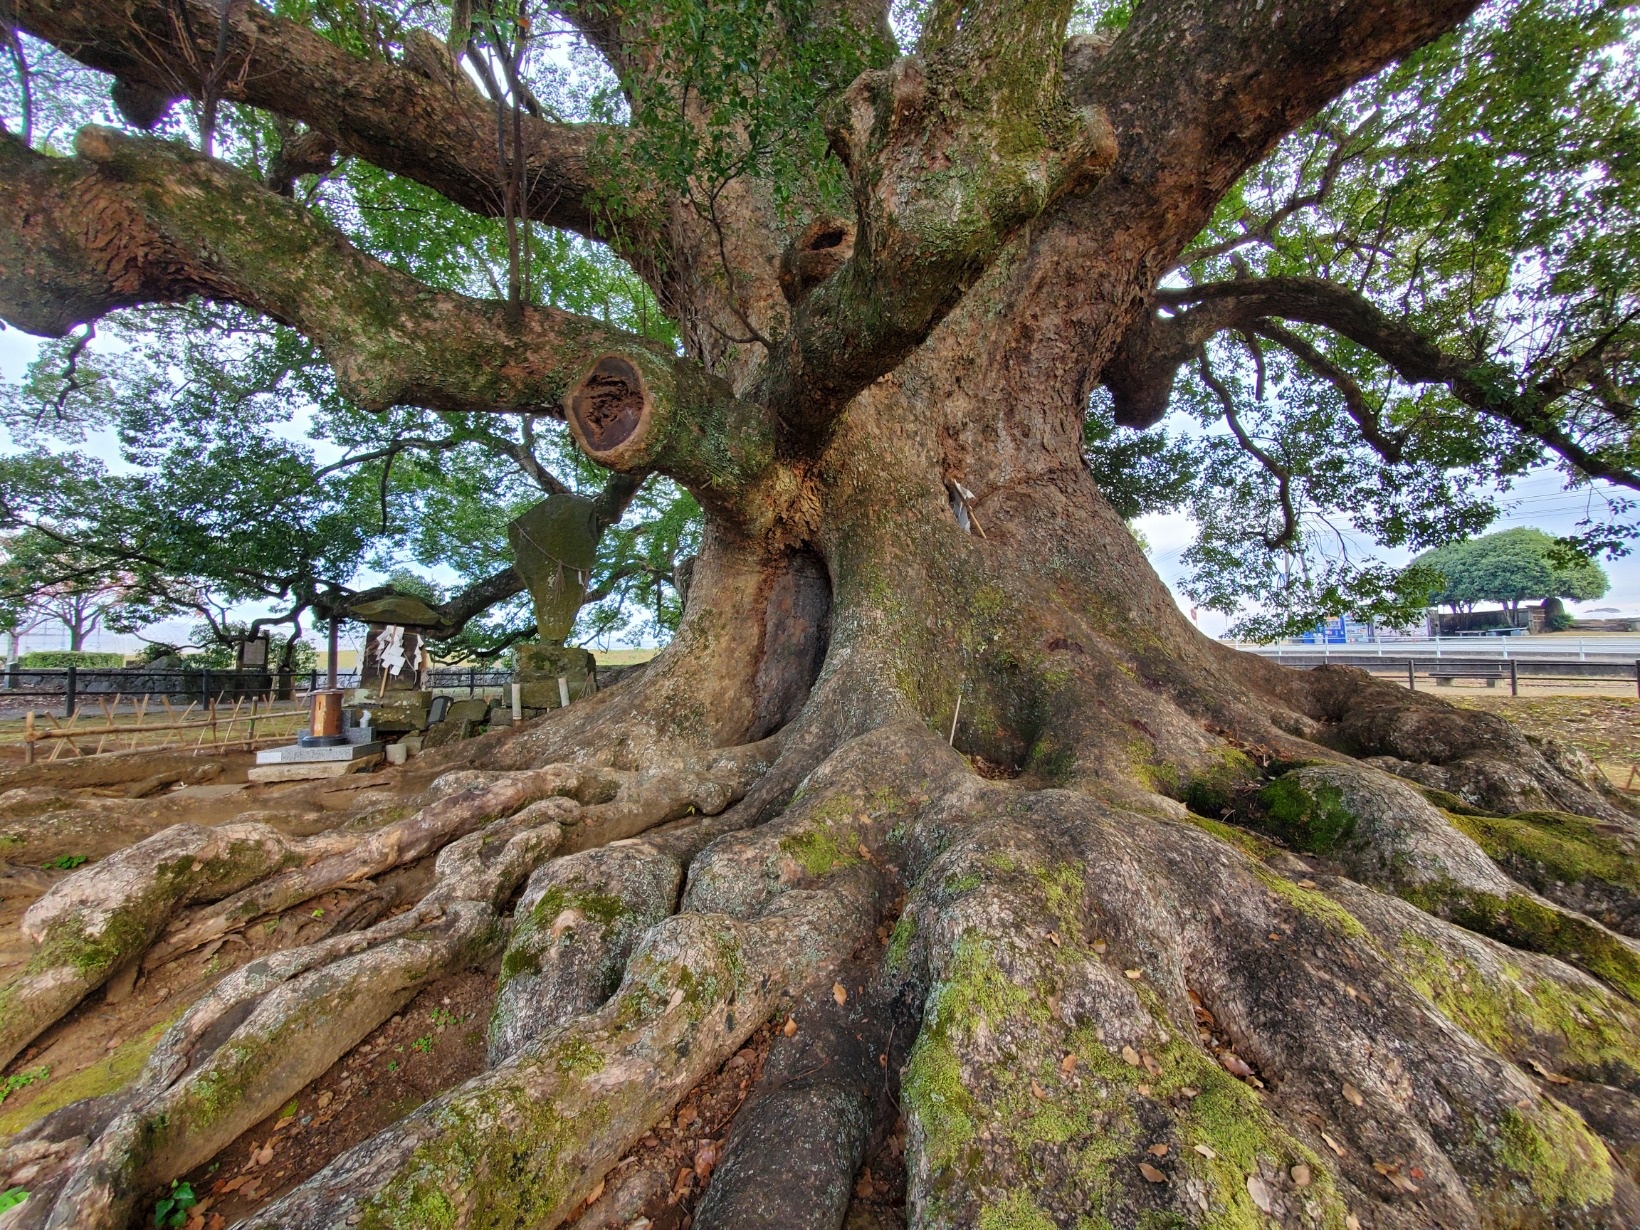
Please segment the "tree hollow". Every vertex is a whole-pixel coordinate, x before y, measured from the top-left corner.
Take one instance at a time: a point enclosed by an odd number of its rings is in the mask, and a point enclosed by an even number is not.
[[[638,370],[629,360],[617,355],[606,355],[598,359],[584,380],[570,395],[568,411],[572,426],[592,454],[607,454],[632,437],[651,411],[650,399]]]

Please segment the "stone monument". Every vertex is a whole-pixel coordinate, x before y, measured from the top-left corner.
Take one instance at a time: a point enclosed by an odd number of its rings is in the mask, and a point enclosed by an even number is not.
[[[352,696],[353,707],[369,711],[371,727],[384,734],[418,732],[426,728],[434,693],[425,686],[431,662],[425,648],[425,629],[439,624],[440,615],[421,599],[406,595],[395,595],[359,605],[350,615],[368,623],[359,684]]]
[[[530,593],[537,620],[538,643],[517,646],[515,680],[520,688],[520,706],[528,712],[559,708],[596,690],[595,664],[588,650],[565,646],[590,582],[598,539],[592,500],[571,494],[554,494],[536,504],[509,524],[508,535],[514,554],[514,565]]]

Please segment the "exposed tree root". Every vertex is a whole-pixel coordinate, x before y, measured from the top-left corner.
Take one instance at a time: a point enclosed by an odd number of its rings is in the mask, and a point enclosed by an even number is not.
[[[632,951],[646,930],[674,912],[683,876],[682,861],[640,839],[629,839],[551,862],[533,874],[516,908],[512,935],[504,957],[496,1007],[490,1027],[489,1055],[492,1065],[508,1059],[537,1036],[599,1006],[615,992]]]
[[[772,743],[681,756],[628,720],[621,739],[573,765],[445,773],[407,815],[382,808],[312,838],[286,838],[268,825],[176,826],[60,884],[29,913],[49,960],[27,978],[74,970],[63,1004],[140,958],[154,964],[341,887],[436,854],[434,887],[398,915],[370,898],[325,938],[254,961],[224,979],[164,1036],[138,1083],[117,1096],[52,1115],[11,1144],[0,1169],[33,1191],[23,1225],[119,1227],[143,1197],[265,1117],[440,973],[505,949],[487,1070],[360,1144],[250,1219],[250,1227],[554,1225],[580,1206],[615,1161],[768,1018],[797,1014],[735,1125],[696,1221],[704,1230],[763,1225],[837,1227],[896,1084],[906,1117],[909,1215],[915,1227],[1076,1225],[1076,1218],[1326,1226],[1628,1225],[1640,1216],[1631,1167],[1640,1138],[1640,949],[1577,907],[1629,929],[1637,912],[1627,817],[1495,815],[1399,777],[1282,735],[1272,779],[1254,794],[1233,784],[1254,762],[1180,721],[1148,727],[1181,774],[1076,755],[1078,791],[986,782],[919,719],[881,720],[897,703],[841,669],[819,681],[810,716]],[[1411,718],[1386,700],[1364,720],[1305,732],[1411,752],[1414,729],[1433,761],[1455,728],[1421,700]],[[1529,748],[1537,801],[1600,803],[1553,760]],[[1202,805],[1215,798],[1311,863],[1136,784],[1148,779]],[[81,973],[59,940],[89,935],[111,955]],[[910,895],[887,945],[874,933],[902,889]],[[1138,712],[1139,692],[1124,683],[1115,713]]]
[[[811,985],[791,1010],[792,1034],[778,1033],[759,1084],[737,1116],[711,1185],[695,1212],[696,1230],[834,1230],[842,1224],[853,1193],[854,1179],[885,1116],[891,1118],[890,1069],[896,1070],[916,1023],[883,999],[877,978],[879,954],[874,961],[853,961]],[[905,1028],[898,1054],[890,1055],[895,1024]]]
[[[534,1041],[510,1062],[423,1107],[365,1145],[343,1156],[296,1191],[265,1209],[247,1225],[262,1228],[355,1224],[363,1227],[508,1224],[551,1226],[580,1201],[629,1145],[706,1073],[722,1063],[817,963],[839,961],[858,940],[861,920],[876,917],[876,894],[870,876],[857,871],[838,875],[825,890],[787,893],[754,920],[699,914],[678,914],[654,929],[634,953],[620,990],[604,1007]]]
[[[561,848],[640,831],[689,812],[723,809],[743,791],[747,774],[733,750],[708,762],[716,773],[639,773],[558,766],[532,772],[445,774],[411,816],[379,808],[355,825],[307,839],[289,839],[265,825],[175,826],[60,884],[30,911],[29,921],[47,942],[19,986],[36,991],[54,975],[67,986],[51,1000],[35,993],[30,1025],[37,1032],[120,965],[133,962],[176,910],[201,899],[218,903],[184,919],[161,944],[160,960],[342,885],[359,885],[368,907],[340,912],[360,927],[386,907],[367,878],[436,852],[435,882],[422,900],[393,918],[252,962],[224,979],[162,1038],[133,1089],[92,1110],[47,1117],[14,1143],[0,1170],[26,1172],[34,1185],[26,1221],[36,1225],[121,1226],[142,1194],[199,1164],[329,1066],[434,977],[492,953],[507,938],[503,910],[535,867]],[[671,858],[665,892],[650,921],[671,913],[682,864]],[[624,844],[614,854],[594,849],[570,861],[619,862],[631,849]],[[602,986],[595,997],[564,1016],[596,1006],[612,987]],[[88,942],[100,958],[95,965],[83,959]],[[615,980],[634,935],[614,963]],[[514,1012],[521,1029],[535,1018]]]
[[[1117,1225],[1168,1212],[1186,1222],[1266,1216],[1287,1225],[1327,1225],[1371,1206],[1374,1226],[1510,1224],[1547,1215],[1553,1224],[1623,1225],[1640,1210],[1633,1187],[1582,1121],[1437,1013],[1375,949],[1361,923],[1323,895],[1259,866],[1234,846],[1193,828],[1112,811],[1055,791],[1022,802],[989,801],[1010,819],[967,827],[961,814],[933,820],[927,847],[952,844],[928,865],[907,909],[909,971],[929,984],[927,1016],[903,1081],[912,1134],[914,1225],[974,1225],[985,1211],[1070,1225],[1076,1208],[1094,1209]],[[1196,1038],[1202,1020],[1233,1044],[1217,1050]],[[1239,1077],[1261,1079],[1262,1094]]]
[[[667,769],[638,773],[559,765],[532,771],[447,773],[427,791],[427,802],[408,816],[380,809],[360,817],[362,823],[302,838],[290,838],[267,824],[176,825],[81,870],[51,890],[24,915],[23,933],[39,947],[24,972],[0,991],[0,1057],[8,1059],[65,1012],[123,968],[140,959],[147,970],[272,914],[288,910],[340,886],[369,884],[370,878],[426,856],[537,799],[569,796],[587,805],[566,816],[566,847],[582,848],[625,837],[693,811],[719,812],[740,795],[762,761],[733,749],[710,759],[703,773]]]
[[[123,1227],[140,1194],[192,1168],[273,1110],[404,1004],[424,984],[452,968],[481,958],[501,941],[497,912],[536,863],[550,855],[563,836],[549,812],[568,813],[575,805],[567,800],[550,800],[453,843],[438,855],[438,882],[416,907],[375,927],[256,961],[229,976],[188,1012],[157,1046],[129,1101],[75,1162],[44,1226]],[[52,1133],[49,1118],[35,1132]]]
[[[1570,960],[1602,978],[1636,1002],[1640,1002],[1640,945],[1584,916],[1561,907],[1514,882],[1474,839],[1459,829],[1472,822],[1442,813],[1411,786],[1370,766],[1349,763],[1308,766],[1288,773],[1260,791],[1265,823],[1298,848],[1334,859],[1353,880],[1396,893],[1430,912],[1522,948]],[[1623,901],[1633,901],[1626,884],[1601,880],[1599,868],[1585,868],[1583,875]],[[1499,849],[1518,833],[1494,828],[1488,842]],[[1531,829],[1527,821],[1518,821],[1513,829]]]
[[[1534,742],[1497,715],[1455,709],[1434,697],[1401,689],[1352,667],[1324,666],[1307,673],[1306,680],[1330,724],[1326,739],[1336,746],[1396,774],[1455,795],[1471,805],[1500,815],[1554,809],[1628,826],[1636,824],[1615,792],[1581,755],[1555,744]]]

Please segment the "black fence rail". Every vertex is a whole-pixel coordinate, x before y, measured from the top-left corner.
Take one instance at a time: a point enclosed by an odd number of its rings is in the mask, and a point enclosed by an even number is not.
[[[85,700],[106,701],[112,698],[164,697],[172,701],[228,703],[262,697],[286,700],[297,699],[329,686],[327,672],[316,670],[297,672],[209,669],[189,670],[153,670],[142,668],[9,668],[0,674],[0,704],[11,710],[28,707],[60,709],[70,717]],[[473,696],[504,688],[513,680],[510,670],[448,667],[428,671],[427,686],[436,693]],[[338,672],[336,685],[344,690],[358,687],[359,672]]]
[[[1438,658],[1371,658],[1342,662],[1335,658],[1331,664],[1357,666],[1376,674],[1393,674],[1405,679],[1409,688],[1417,689],[1419,676],[1430,679],[1438,686],[1460,679],[1480,679],[1493,686],[1502,681],[1508,681],[1512,695],[1518,695],[1521,679],[1576,681],[1609,680],[1635,683],[1637,696],[1640,696],[1640,662],[1570,660],[1560,661],[1531,658],[1494,658],[1456,655]],[[1283,664],[1301,668],[1311,668],[1325,664],[1320,661],[1306,661],[1288,657],[1282,659]]]

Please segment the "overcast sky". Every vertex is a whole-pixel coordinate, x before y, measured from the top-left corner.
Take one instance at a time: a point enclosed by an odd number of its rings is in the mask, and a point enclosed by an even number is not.
[[[1548,472],[1519,483],[1506,499],[1506,513],[1493,525],[1493,530],[1530,525],[1554,534],[1569,533],[1590,508],[1590,493],[1564,490],[1558,477]],[[1194,536],[1192,523],[1181,514],[1145,516],[1138,524],[1148,543],[1150,559],[1165,582],[1174,587],[1184,570],[1179,558]],[[1574,611],[1613,608],[1625,615],[1640,616],[1640,560],[1633,557],[1603,563],[1613,585],[1603,599],[1573,606]],[[36,340],[16,329],[0,329],[0,380],[18,381],[36,350]],[[109,433],[89,438],[81,451],[113,464],[119,464],[116,442]],[[103,633],[94,639],[89,648],[131,651],[141,646],[136,638]],[[60,631],[43,630],[27,637],[27,649],[57,648],[64,640]],[[1212,636],[1222,634],[1230,620],[1216,613],[1201,610],[1197,623]],[[180,639],[187,634],[187,622],[156,626],[149,634],[158,639]],[[1381,551],[1376,553],[1389,563],[1405,563],[1410,556],[1406,551]],[[1349,545],[1363,556],[1375,553],[1369,540],[1361,536]],[[321,454],[336,450],[321,442],[309,442]],[[1192,611],[1192,604],[1174,589],[1183,610]],[[12,447],[0,427],[0,448]],[[261,614],[261,609],[247,607],[242,615]],[[455,576],[434,576],[447,583]]]

